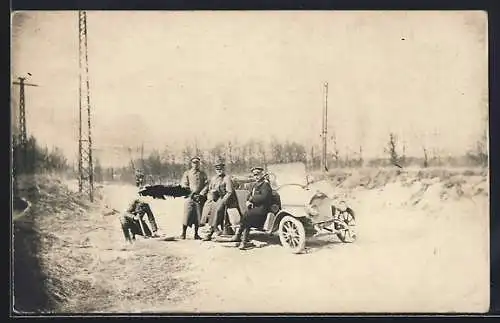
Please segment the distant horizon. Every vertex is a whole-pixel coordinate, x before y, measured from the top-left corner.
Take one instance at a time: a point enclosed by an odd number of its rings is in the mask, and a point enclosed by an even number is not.
[[[117,148],[114,150],[112,149],[106,152],[107,158],[101,158],[102,152],[96,151],[94,148],[93,153],[94,162],[99,159],[99,163],[102,167],[111,168],[120,168],[130,166],[131,156],[127,148]],[[460,154],[452,154],[442,151],[428,149],[428,157],[430,161],[434,157],[443,159],[443,160],[448,158],[455,159],[465,158],[469,152],[475,152],[472,146],[471,149]],[[69,156],[59,147],[55,145],[49,146],[37,142],[41,148],[46,148],[50,151],[54,149],[59,149],[62,151],[70,166],[75,166],[78,160],[77,155],[72,158]],[[372,160],[380,160],[389,159],[389,153],[382,153],[375,156],[367,156],[363,154],[363,160],[366,162]],[[144,147],[144,158],[145,160],[155,151],[162,155],[162,147],[152,148],[148,148]],[[135,161],[140,160],[141,152],[140,147],[136,147],[136,149],[132,149],[132,156]],[[414,155],[404,154],[405,158],[410,159],[423,160],[424,156],[423,152],[419,155]],[[349,160],[357,160],[359,155],[359,149],[357,152],[353,149],[349,155]],[[183,164],[180,160],[183,157],[181,152],[175,152],[178,164]],[[342,161],[347,157],[344,151],[340,151],[339,154]],[[317,145],[315,155],[317,158],[321,152],[319,145]],[[402,147],[398,146],[398,152],[401,158],[402,156]],[[328,156],[332,156],[332,147],[329,147]],[[266,153],[270,154],[270,147],[266,145]],[[201,157],[203,163],[207,163],[209,161]],[[209,152],[209,150],[199,149],[204,153]],[[309,159],[310,152],[306,151]],[[238,156],[235,152],[232,157]],[[110,158],[110,155],[114,155],[114,158]],[[279,143],[284,145],[285,141]],[[222,158],[226,156],[221,153]],[[117,153],[117,151],[121,151],[121,153]]]

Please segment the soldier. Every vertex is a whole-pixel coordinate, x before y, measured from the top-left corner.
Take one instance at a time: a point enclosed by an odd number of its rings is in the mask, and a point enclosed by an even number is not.
[[[183,173],[181,185],[190,189],[192,193],[186,201],[185,206],[185,210],[182,229],[181,239],[186,239],[186,230],[194,224],[194,239],[198,240],[202,238],[198,234],[198,230],[205,197],[199,193],[208,185],[208,179],[206,173],[200,169],[200,158],[194,156],[191,160],[191,168]]]
[[[207,195],[207,201],[203,208],[201,224],[208,222],[210,226],[209,232],[203,241],[207,241],[211,240],[214,233],[219,225],[223,225],[226,215],[226,209],[236,203],[234,192],[233,184],[230,176],[225,173],[225,164],[223,160],[219,158],[214,166],[215,168],[216,175],[212,177],[209,184],[201,192],[202,195]]]
[[[266,179],[266,175],[262,167],[253,167],[251,170],[253,176],[256,181],[250,188],[250,193],[246,202],[247,209],[244,214],[241,220],[240,226],[237,232],[230,241],[237,242],[240,249],[245,249],[250,246],[248,242],[250,227],[259,228],[263,226],[265,222],[272,203],[272,189],[269,183]]]
[[[157,233],[158,229],[154,216],[150,207],[148,203],[144,202],[139,199],[134,199],[125,212],[120,218],[121,225],[125,238],[128,242],[132,242],[135,238],[136,234],[142,235],[146,238],[150,237],[158,237]],[[143,218],[145,214],[148,216],[148,220],[151,225],[151,230],[147,225]]]
[[[143,186],[144,182],[144,173],[142,169],[137,169],[135,172],[135,176],[136,186],[139,187]]]

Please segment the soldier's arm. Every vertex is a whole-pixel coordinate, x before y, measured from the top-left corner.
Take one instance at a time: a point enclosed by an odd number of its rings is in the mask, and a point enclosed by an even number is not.
[[[205,175],[205,184],[203,188],[202,189],[199,194],[201,195],[205,195],[206,196],[209,190],[210,183],[209,182],[207,177]]]
[[[222,197],[222,201],[225,205],[232,194],[233,194],[234,190],[232,181],[230,177],[231,176],[226,176],[224,180],[224,181],[226,185],[226,194]]]
[[[137,200],[133,200],[129,205],[126,210],[127,213],[131,213],[134,214],[136,209]]]
[[[249,201],[256,205],[262,205],[266,200],[270,200],[272,196],[272,190],[270,186],[267,182],[266,182],[261,185],[261,186],[259,191],[252,195]]]
[[[185,187],[189,187],[189,178],[187,170],[185,173],[184,171],[181,181],[181,186]]]
[[[204,184],[202,184],[203,188],[208,187],[209,183],[209,180],[207,175],[204,171],[203,175],[203,179],[202,183]]]
[[[250,200],[252,196],[253,189],[253,185],[248,185],[246,189],[249,190],[250,193],[247,196],[246,200],[249,201],[250,201]]]

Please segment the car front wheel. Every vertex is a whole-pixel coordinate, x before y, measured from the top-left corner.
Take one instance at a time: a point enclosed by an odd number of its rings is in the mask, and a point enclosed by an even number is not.
[[[282,218],[279,225],[279,236],[282,246],[288,249],[293,253],[298,253],[302,252],[305,248],[306,240],[305,228],[301,221],[291,216],[286,215]]]
[[[341,220],[343,224],[341,227],[337,228],[338,230],[337,236],[342,242],[347,243],[351,243],[355,241],[356,239],[355,227],[356,225],[353,211],[351,209],[347,209],[346,211],[341,214],[340,219]]]

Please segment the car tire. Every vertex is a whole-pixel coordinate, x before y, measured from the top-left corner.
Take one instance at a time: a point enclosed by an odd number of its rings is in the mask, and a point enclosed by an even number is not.
[[[286,215],[282,218],[280,222],[278,231],[280,240],[282,246],[289,250],[293,253],[297,254],[302,252],[305,248],[306,240],[305,228],[301,221],[291,216]]]
[[[345,214],[345,218],[343,221],[349,228],[350,229],[339,230],[341,231],[336,234],[340,241],[344,243],[351,243],[355,241],[356,240],[355,225],[355,221],[354,212],[349,208],[344,212]]]

